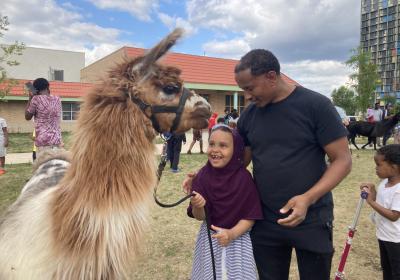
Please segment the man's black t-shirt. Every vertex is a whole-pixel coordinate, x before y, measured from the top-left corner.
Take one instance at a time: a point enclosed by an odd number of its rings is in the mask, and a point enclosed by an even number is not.
[[[283,216],[278,212],[292,197],[305,193],[320,179],[327,167],[323,147],[337,139],[348,135],[337,112],[329,99],[322,95],[302,87],[297,87],[285,100],[259,108],[252,104],[241,114],[238,124],[239,133],[243,136],[246,146],[250,146],[252,153],[253,170],[254,178],[262,200],[264,216],[265,221],[275,222]],[[321,223],[333,220],[333,203],[332,194],[329,192],[309,207],[306,219],[302,224]]]

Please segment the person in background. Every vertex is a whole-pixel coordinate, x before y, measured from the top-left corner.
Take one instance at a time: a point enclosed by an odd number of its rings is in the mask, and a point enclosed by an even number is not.
[[[224,115],[225,114],[223,118],[224,118],[224,122],[227,126],[229,122],[230,117],[231,119],[230,113],[228,108],[227,107],[224,111]]]
[[[382,119],[386,119],[390,118],[393,114],[392,113],[392,107],[390,103],[389,103],[385,105],[383,110]],[[393,132],[393,129],[388,129],[383,136],[382,143],[384,147],[387,143],[388,139],[392,136]]]
[[[5,169],[5,165],[6,149],[8,147],[9,139],[8,133],[6,120],[5,119],[0,117],[0,175],[2,175],[6,173]]]
[[[208,129],[208,139],[209,137],[210,136],[212,127],[216,124],[216,119],[217,121],[218,114],[214,112],[213,114],[212,112],[212,115],[209,120]]]
[[[383,120],[383,111],[380,107],[380,103],[378,102],[376,102],[372,111],[373,117],[373,123],[379,122]],[[381,146],[381,139],[380,137],[376,137],[376,142],[378,146]],[[372,144],[371,144],[368,146],[372,147]]]
[[[174,173],[177,173],[181,171],[178,167],[180,159],[180,155],[182,147],[182,141],[185,145],[186,143],[186,137],[185,133],[181,133],[177,134],[173,133],[167,142],[168,148],[168,155],[170,162],[171,171]]]
[[[225,121],[224,117],[218,117],[217,120],[217,124],[225,124]]]
[[[187,154],[191,154],[192,153],[191,151],[197,140],[199,142],[200,148],[200,154],[203,154],[203,147],[202,130],[200,129],[193,129],[193,139],[187,152]]]
[[[376,166],[375,170],[378,177],[382,179],[376,192],[374,183],[362,183],[360,188],[368,193],[367,202],[375,211],[373,214],[373,220],[376,226],[376,235],[378,240],[383,276],[383,280],[396,280],[400,279],[400,192],[400,144],[388,145],[381,148],[377,151],[374,158]]]
[[[29,100],[25,112],[25,120],[31,120],[34,116],[35,130],[36,134],[35,143],[37,147],[37,157],[42,152],[48,149],[55,149],[63,147],[62,141],[60,124],[61,118],[61,99],[57,96],[51,95],[49,83],[45,78],[38,78],[33,82],[33,86],[36,91],[35,93],[31,92],[29,94]]]
[[[206,218],[210,222],[212,233],[212,244],[215,258],[217,279],[232,279],[257,280],[257,275],[249,232],[255,220],[262,219],[262,211],[259,196],[255,185],[250,173],[243,164],[244,144],[238,132],[223,124],[213,126],[209,140],[209,145],[207,150],[208,160],[206,164],[197,174],[193,182],[193,195],[186,213],[191,217],[203,221],[197,239],[195,248],[191,280],[203,280],[212,279],[211,257],[209,248]]]

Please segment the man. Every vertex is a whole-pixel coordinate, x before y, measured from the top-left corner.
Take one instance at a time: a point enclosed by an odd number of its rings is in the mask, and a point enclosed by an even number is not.
[[[61,114],[61,101],[59,97],[50,94],[49,82],[43,78],[38,78],[33,82],[33,86],[36,91],[33,95],[31,91],[25,113],[25,119],[30,120],[34,117],[36,137],[35,140],[35,144],[37,147],[37,156],[47,149],[55,149],[62,146],[61,130],[60,126]]]
[[[374,107],[371,112],[372,114],[372,123],[375,123],[383,120],[383,112],[381,108],[380,107],[380,103],[378,102],[377,101],[374,105]],[[376,144],[377,142],[378,146],[381,146],[380,137],[377,137],[376,140]],[[372,144],[368,145],[371,147],[372,147]]]
[[[287,83],[280,74],[280,66],[276,57],[270,51],[258,49],[251,51],[241,58],[235,69],[235,78],[238,85],[243,89],[245,98],[251,103],[239,118],[238,128],[246,143],[245,165],[253,161],[253,173],[262,201],[264,220],[256,222],[251,232],[255,258],[261,280],[279,280],[288,279],[292,248],[296,249],[300,278],[308,280],[329,280],[333,252],[332,237],[333,203],[331,191],[351,170],[351,157],[346,136],[347,132],[330,100],[322,95],[304,88]],[[327,153],[331,165],[327,168],[325,157]]]
[[[391,118],[392,116],[392,107],[390,103],[387,103],[382,111],[382,120],[385,119]],[[384,147],[387,143],[387,140],[391,137],[393,133],[393,129],[388,129],[383,136],[383,138],[382,143]]]

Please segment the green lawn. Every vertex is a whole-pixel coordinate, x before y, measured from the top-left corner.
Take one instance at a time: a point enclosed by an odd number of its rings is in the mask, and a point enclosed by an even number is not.
[[[151,210],[151,221],[141,253],[131,275],[131,279],[140,280],[149,279],[189,279],[192,261],[193,246],[200,223],[187,217],[186,212],[187,202],[183,205],[170,209],[162,209],[154,204]],[[372,150],[357,151],[353,150],[353,169],[350,175],[334,190],[335,211],[334,243],[336,252],[332,264],[332,278],[337,268],[347,235],[348,227],[352,220],[359,198],[359,182],[369,181],[378,182],[374,169],[373,154]],[[370,207],[366,204],[362,210],[359,224],[346,265],[345,271],[348,279],[373,280],[382,278],[379,266],[379,254],[373,224],[369,221]],[[173,202],[184,195],[181,189],[181,183],[186,173],[197,169],[206,161],[206,156],[197,154],[189,155],[183,154],[180,166],[184,172],[175,174],[168,170],[164,171],[159,190],[159,199],[165,202]],[[8,172],[0,178],[0,212],[4,211],[7,206],[14,201],[22,187],[30,175],[30,165],[22,164],[18,165],[6,166]],[[299,279],[294,259],[290,275],[291,280]]]
[[[7,153],[23,153],[32,152],[33,145],[32,134],[30,133],[10,133],[9,136],[9,144],[7,149]],[[72,143],[71,144],[72,133],[68,132],[63,132],[62,135],[63,141],[65,145],[66,149],[69,149]],[[154,141],[158,144],[163,143],[162,139],[158,136]]]

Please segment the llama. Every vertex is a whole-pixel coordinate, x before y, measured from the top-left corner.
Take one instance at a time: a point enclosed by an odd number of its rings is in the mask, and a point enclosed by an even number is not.
[[[182,29],[176,29],[144,56],[118,65],[101,84],[84,97],[69,158],[60,152],[41,156],[36,170],[16,201],[8,210],[0,223],[0,279],[13,280],[31,279],[102,280],[125,279],[146,229],[148,210],[156,180],[155,148],[154,141],[157,132],[171,131],[182,132],[192,128],[200,129],[207,126],[210,115],[210,107],[206,100],[183,87],[183,81],[179,78],[180,70],[174,67],[157,64],[156,61],[168,51],[182,34]]]
[[[399,113],[390,118],[383,120],[379,122],[373,123],[362,121],[351,122],[347,127],[349,133],[348,136],[349,141],[358,149],[359,149],[355,142],[355,138],[357,135],[368,136],[368,142],[360,148],[363,149],[372,142],[374,144],[374,148],[376,151],[376,137],[380,137],[384,135],[387,131],[391,129],[399,122],[400,118],[400,113]]]

